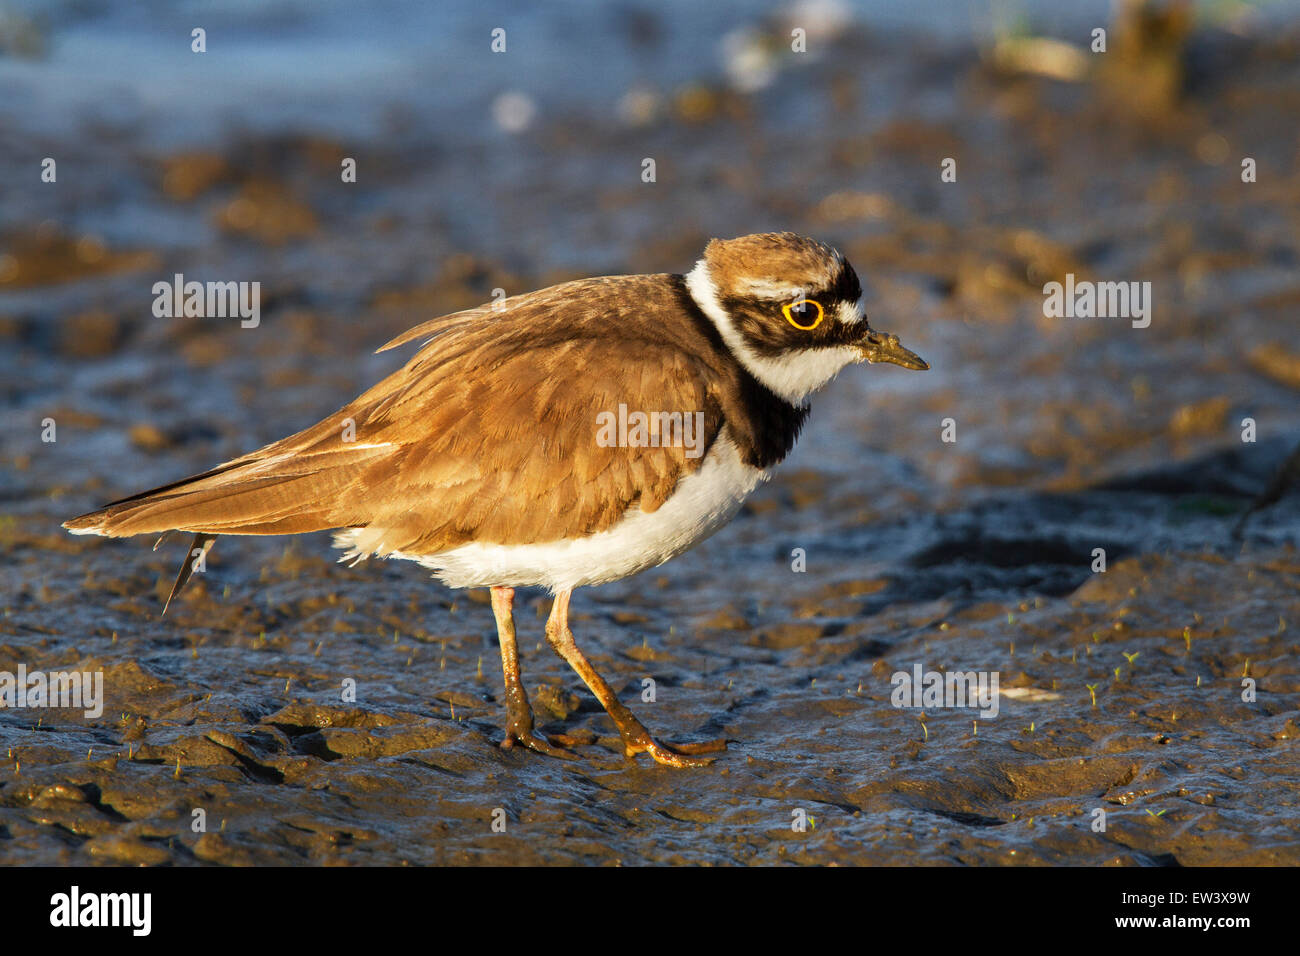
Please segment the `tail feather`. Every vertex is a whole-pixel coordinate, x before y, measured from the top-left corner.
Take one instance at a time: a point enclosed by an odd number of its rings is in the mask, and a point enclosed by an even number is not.
[[[224,487],[191,489],[184,485],[172,486],[170,491],[145,493],[67,521],[63,526],[74,533],[124,537],[147,533],[164,533],[171,530],[217,533],[260,534],[296,533],[333,527],[310,503],[313,499],[295,487],[316,476],[281,476],[236,483]]]
[[[195,565],[209,552],[219,533],[262,535],[306,532],[337,527],[328,511],[347,478],[339,468],[311,474],[255,474],[268,465],[268,459],[232,462],[201,474],[115,501],[105,507],[64,522],[63,527],[76,534],[93,534],[122,538],[143,533],[161,533],[154,550],[175,530],[195,533],[163,608],[163,615],[194,573]]]
[[[347,523],[336,513],[360,470],[388,451],[388,447],[347,447],[318,453],[282,454],[241,458],[204,473],[112,502],[101,509],[70,519],[62,526],[75,534],[93,534],[117,537],[178,531],[257,535],[301,533],[335,528]]]
[[[195,565],[204,559],[218,536],[200,532],[195,535],[183,561],[163,609],[162,616],[166,614],[172,600],[176,598],[195,570]]]

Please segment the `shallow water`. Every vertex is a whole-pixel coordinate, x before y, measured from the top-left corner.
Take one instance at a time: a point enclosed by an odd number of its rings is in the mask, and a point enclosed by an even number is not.
[[[717,79],[645,68],[660,104],[640,126],[581,96],[514,138],[490,127],[449,143],[437,105],[399,116],[379,138],[230,129],[208,144],[171,145],[167,106],[62,130],[11,105],[5,136],[21,139],[25,122],[61,160],[58,191],[6,193],[0,292],[4,416],[0,485],[0,669],[103,669],[109,705],[97,721],[64,711],[0,710],[0,859],[6,862],[659,863],[1300,863],[1297,642],[1300,502],[1294,493],[1231,530],[1300,438],[1295,156],[1300,44],[1290,33],[1254,41],[1212,32],[1197,40],[1193,93],[1157,127],[1116,114],[1090,86],[998,77],[961,41],[892,38],[852,27],[814,62],[785,61],[768,89],[743,95]],[[612,723],[541,638],[549,598],[526,595],[519,618],[525,677],[542,727],[574,745],[575,763],[497,749],[502,713],[494,631],[484,595],[448,592],[409,564],[335,565],[327,537],[218,540],[207,567],[163,620],[158,616],[184,543],[73,539],[57,524],[107,500],[202,469],[317,420],[402,361],[370,351],[421,318],[584,273],[688,269],[708,236],[786,227],[836,242],[865,278],[868,314],[932,363],[924,376],[889,367],[852,368],[819,397],[799,448],[729,527],[690,554],[636,578],[576,595],[574,632],[595,665],[653,730],[671,741],[726,736],[730,749],[709,769],[682,773],[623,759]],[[1042,317],[1042,283],[1066,274],[1153,282],[1153,324]],[[262,281],[263,321],[151,318],[152,283],[175,274]],[[891,706],[891,675],[914,667],[999,673],[999,713]],[[29,176],[27,153],[3,150],[6,182]],[[357,186],[339,188],[338,161],[359,155]],[[1260,182],[1240,183],[1238,153],[1258,159]],[[958,158],[958,183],[938,182],[941,157]],[[659,157],[657,183],[639,181],[644,156]],[[57,421],[57,442],[39,440],[44,417]],[[1245,417],[1257,422],[1259,441],[1240,440]],[[206,810],[208,833],[191,831],[194,809]],[[1093,574],[1094,548],[1106,549],[1107,572]],[[357,681],[356,703],[339,699],[346,678]]]

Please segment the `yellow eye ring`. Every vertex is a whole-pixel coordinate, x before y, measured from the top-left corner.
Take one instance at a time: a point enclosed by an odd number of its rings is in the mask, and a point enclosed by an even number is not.
[[[814,329],[823,321],[824,315],[823,307],[816,300],[808,299],[801,299],[783,306],[782,310],[785,317],[790,324],[801,331],[809,331]],[[816,308],[817,312],[816,318],[809,325],[800,325],[792,313],[792,309],[804,304],[810,304]]]

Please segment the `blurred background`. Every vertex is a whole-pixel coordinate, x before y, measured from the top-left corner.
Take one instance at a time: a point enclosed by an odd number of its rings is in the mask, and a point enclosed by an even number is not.
[[[1282,758],[1295,736],[1299,504],[1286,494],[1234,529],[1253,500],[1288,486],[1284,462],[1300,440],[1300,3],[819,1],[509,3],[0,1],[0,441],[0,667],[102,666],[113,703],[102,722],[31,720],[0,710],[16,771],[0,799],[12,851],[28,862],[473,862],[1295,862],[1297,769]],[[788,229],[838,245],[863,276],[868,316],[932,363],[924,376],[889,367],[851,368],[821,395],[796,453],[725,532],[659,571],[578,596],[579,640],[617,689],[653,674],[665,688],[647,723],[742,741],[731,776],[676,778],[623,766],[605,720],[562,663],[537,648],[524,663],[540,709],[606,763],[575,767],[492,750],[500,708],[491,615],[477,595],[451,594],[409,566],[334,567],[327,538],[219,540],[204,574],[161,622],[158,615],[182,547],[71,539],[58,523],[109,500],[201,470],[317,421],[400,364],[404,356],[372,350],[423,319],[580,275],[689,270],[709,237]],[[918,714],[889,707],[889,674],[917,663],[1001,671],[1004,716],[975,730],[967,713]],[[1152,322],[1045,317],[1043,286],[1066,278],[1152,283]],[[186,280],[261,282],[261,324],[248,330],[235,318],[154,318],[154,282]],[[458,821],[536,788],[557,795],[553,815],[510,804],[526,828],[490,845]],[[165,838],[195,789],[221,793],[227,831],[169,843]],[[790,795],[821,807],[817,834],[790,844]],[[357,676],[371,691],[358,705],[337,706],[339,675]],[[56,788],[123,794],[115,815]],[[1109,837],[1086,825],[1098,804],[1116,813]],[[1260,681],[1260,701],[1241,701],[1241,676]],[[791,572],[792,549],[807,551],[807,573]]]

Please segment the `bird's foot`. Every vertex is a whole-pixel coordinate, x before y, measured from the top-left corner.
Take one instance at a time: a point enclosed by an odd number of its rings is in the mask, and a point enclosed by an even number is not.
[[[505,735],[499,746],[503,749],[510,750],[517,744],[544,755],[571,760],[578,758],[554,743],[546,736],[535,732],[533,712],[527,695],[516,674],[512,675],[508,671],[505,699],[506,716]]]
[[[626,756],[633,757],[640,753],[647,753],[659,764],[678,768],[701,767],[710,765],[716,758],[695,756],[701,754],[719,753],[726,750],[726,740],[722,739],[702,742],[668,745],[658,742],[647,734],[640,734],[632,738],[624,740]]]
[[[545,755],[567,760],[576,760],[577,756],[554,744],[545,736],[533,731],[530,720],[527,726],[517,725],[513,723],[507,726],[504,739],[500,742],[500,748],[508,750],[518,744]]]

